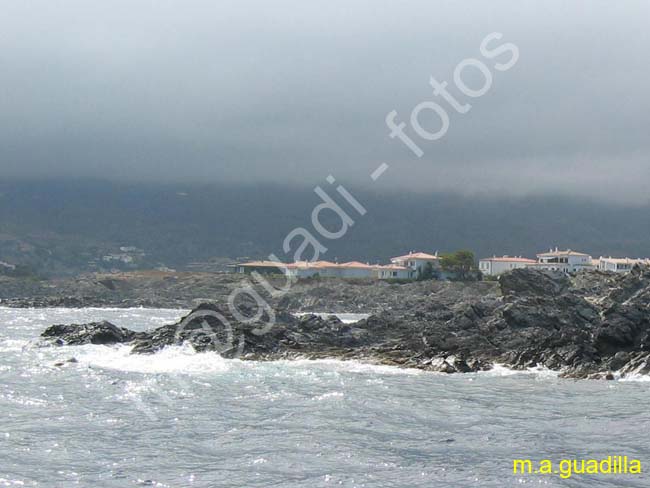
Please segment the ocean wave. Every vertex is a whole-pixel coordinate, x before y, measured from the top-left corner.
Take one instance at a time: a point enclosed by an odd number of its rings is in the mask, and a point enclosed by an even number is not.
[[[331,358],[333,359],[306,359],[278,360],[273,362],[285,366],[299,368],[314,366],[323,367],[330,370],[343,371],[349,373],[361,373],[395,375],[416,375],[427,374],[428,372],[419,369],[409,368],[402,368],[397,366],[383,365],[368,363],[358,360],[344,360]]]
[[[19,352],[30,345],[30,341],[26,340],[10,339],[5,339],[0,342],[0,353],[11,352]]]
[[[69,347],[64,347],[66,357],[73,356],[80,365],[111,370],[118,370],[128,372],[156,374],[163,373],[203,374],[207,373],[224,372],[230,369],[233,363],[239,361],[226,359],[215,353],[197,353],[190,344],[165,347],[154,355],[131,354],[131,346],[125,345],[114,346],[88,345]]]
[[[650,382],[650,375],[636,374],[629,374],[622,376],[619,374],[615,373],[614,376],[617,381],[624,382]]]
[[[54,362],[65,361],[74,357],[80,366],[148,374],[175,373],[190,374],[222,373],[237,369],[255,369],[273,367],[280,367],[289,369],[318,368],[339,372],[369,374],[394,375],[405,375],[438,374],[415,369],[400,368],[395,366],[372,364],[357,360],[321,359],[284,359],[272,361],[263,361],[232,359],[223,358],[215,352],[196,352],[190,344],[175,346],[168,346],[151,355],[131,354],[131,346],[127,345],[106,346],[89,344],[80,346],[65,346],[47,349],[55,355],[50,359]]]
[[[522,375],[534,376],[541,379],[554,379],[558,377],[560,373],[559,371],[555,371],[545,367],[540,366],[524,369],[514,369],[503,364],[494,363],[492,369],[475,373],[473,373],[481,376],[504,377]]]

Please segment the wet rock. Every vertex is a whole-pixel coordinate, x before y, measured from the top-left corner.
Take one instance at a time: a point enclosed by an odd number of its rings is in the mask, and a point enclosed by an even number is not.
[[[44,339],[51,339],[53,344],[60,345],[104,344],[112,344],[129,342],[134,338],[135,333],[127,329],[118,327],[111,323],[106,321],[78,325],[74,324],[70,325],[54,325],[46,329],[41,335]]]
[[[399,296],[385,302],[381,309],[368,318],[352,324],[344,324],[336,318],[309,314],[297,317],[287,312],[287,302],[257,317],[252,304],[245,302],[236,318],[226,305],[202,303],[177,323],[138,333],[103,322],[92,324],[50,327],[42,334],[48,340],[63,344],[97,344],[130,343],[133,353],[154,353],[167,346],[188,343],[198,351],[214,351],[226,357],[260,360],[303,358],[332,358],[351,359],[449,373],[482,371],[498,362],[519,369],[541,366],[560,371],[565,376],[578,378],[605,377],[612,371],[622,374],[650,374],[650,273],[638,269],[629,276],[582,272],[580,277],[531,269],[519,269],[503,275],[499,283],[503,294],[494,293],[491,285],[483,289],[477,284],[415,283],[411,289],[420,293],[409,297]],[[324,301],[331,300],[348,309],[364,297],[339,295],[339,284],[317,283],[306,298],[310,304],[327,309]],[[390,292],[390,284],[365,285],[363,293]],[[269,327],[270,313],[275,321]]]
[[[630,360],[630,353],[623,351],[618,351],[609,362],[609,367],[613,370],[618,370],[627,364]]]
[[[77,363],[78,363],[78,360],[76,358],[72,357],[64,361],[62,361],[55,363],[54,364],[55,367],[62,367],[66,365],[66,364]]]
[[[528,296],[557,296],[567,291],[570,286],[570,281],[567,275],[561,272],[533,269],[535,268],[523,268],[504,274],[499,277],[499,283],[501,290],[504,295]]]
[[[456,369],[450,364],[446,361],[444,357],[437,357],[439,358],[434,358],[430,361],[428,370],[429,369],[436,372],[449,373],[455,373]]]
[[[637,354],[632,354],[628,362],[623,366],[619,370],[619,372],[625,375],[646,375],[650,374],[650,353],[635,353]]]

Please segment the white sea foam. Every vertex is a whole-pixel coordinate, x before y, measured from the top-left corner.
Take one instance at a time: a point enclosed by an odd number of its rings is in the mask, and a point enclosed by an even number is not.
[[[628,374],[623,377],[620,376],[615,374],[615,376],[618,381],[625,382],[650,382],[650,376],[648,375],[636,374]]]
[[[503,486],[503,472],[498,461],[519,456],[522,444],[508,440],[523,440],[531,451],[564,452],[568,438],[574,447],[583,444],[598,452],[627,452],[632,445],[640,458],[650,455],[644,443],[630,443],[650,427],[645,401],[648,392],[646,378],[626,378],[623,382],[552,380],[558,373],[542,369],[516,371],[498,364],[491,372],[450,375],[354,361],[301,359],[266,362],[226,360],[213,353],[197,353],[189,346],[168,347],[153,355],[131,355],[130,345],[37,347],[33,343],[48,325],[108,319],[126,327],[152,328],[161,320],[174,323],[178,312],[155,310],[116,312],[73,310],[61,316],[54,311],[32,312],[31,320],[19,320],[24,310],[0,311],[0,401],[6,421],[0,431],[6,456],[17,469],[0,475],[0,486],[36,485],[41,486],[217,486],[226,482],[233,486],[269,486],[284,478],[283,487],[302,487],[307,479],[314,488],[335,485],[392,485],[419,487],[442,486]],[[463,466],[435,467],[451,453],[463,453]],[[207,461],[212,465],[210,470],[193,469]],[[480,467],[483,471],[466,470],[468,463]],[[64,362],[74,356],[79,362]]]
[[[228,371],[235,360],[227,360],[215,353],[198,353],[188,344],[180,346],[169,346],[154,354],[149,355],[137,354],[131,354],[131,346],[123,345],[114,347],[110,346],[89,345],[70,347],[66,347],[67,356],[73,355],[78,361],[80,365],[99,368],[144,373],[167,373],[200,374]]]
[[[411,375],[431,374],[421,370],[402,368],[394,366],[371,364],[356,360],[322,359],[313,360],[306,359],[279,360],[270,362],[233,359],[226,359],[213,352],[196,352],[191,345],[169,346],[153,354],[131,354],[131,346],[127,345],[106,346],[89,344],[80,346],[67,346],[44,349],[52,355],[51,362],[66,361],[74,356],[80,366],[141,373],[157,374],[161,373],[176,374],[199,374],[228,372],[234,368],[255,369],[276,365],[283,368],[299,369],[306,368],[318,368],[337,372],[391,375]]]
[[[275,362],[283,366],[301,368],[315,366],[331,370],[352,373],[359,373],[395,375],[414,375],[427,374],[423,370],[403,368],[395,366],[371,364],[356,360],[322,359],[313,360],[307,359],[297,359],[293,360],[280,360]]]
[[[23,350],[24,348],[29,346],[29,341],[25,340],[17,340],[7,339],[0,342],[0,352],[18,352]]]
[[[107,319],[121,326],[142,330],[173,322],[188,312],[187,310],[128,308],[92,308],[18,309],[0,306],[0,314],[5,327],[0,342],[0,353],[17,354],[23,353],[36,355],[43,363],[52,364],[74,357],[83,365],[99,368],[145,373],[196,374],[225,372],[234,368],[256,369],[270,367],[269,363],[223,359],[215,353],[196,353],[189,345],[181,347],[172,346],[152,355],[130,355],[131,346],[98,346],[94,345],[39,349],[33,347],[34,338],[46,327],[54,323],[82,323],[86,321]],[[319,360],[297,359],[275,361],[279,366],[293,368],[320,368],[324,370],[366,374],[397,375],[444,374],[392,366],[371,364],[355,360],[323,359]],[[482,376],[505,377],[520,375],[533,375],[539,379],[556,379],[560,373],[544,368],[532,368],[525,370],[515,370],[497,363],[491,370],[477,373]],[[622,382],[650,382],[650,375],[628,375],[622,378],[615,374],[616,379]],[[368,314],[335,314],[323,312],[318,315],[336,315],[345,322],[353,322],[364,318]]]
[[[304,359],[269,361],[244,361],[236,359],[226,359],[213,352],[196,352],[189,343],[181,346],[168,346],[153,354],[131,354],[131,347],[126,345],[112,346],[92,345],[57,347],[57,360],[64,360],[74,356],[80,365],[106,369],[145,373],[167,373],[198,374],[227,372],[234,368],[256,369],[273,365],[289,368],[319,368],[335,371],[351,373],[394,375],[414,375],[427,374],[423,371],[384,365],[376,365],[354,360],[322,359],[314,360]]]
[[[90,345],[56,348],[50,351],[56,352],[56,360],[64,360],[74,356],[80,365],[98,368],[150,374],[179,374],[198,375],[229,372],[234,369],[258,369],[276,365],[280,367],[293,369],[316,368],[337,372],[384,375],[446,375],[442,373],[393,366],[372,364],[357,360],[321,359],[313,360],[307,359],[278,360],[273,362],[226,359],[213,352],[198,353],[188,343],[181,346],[169,346],[152,355],[131,354],[131,347],[127,345],[112,346]],[[540,380],[557,379],[561,373],[541,366],[521,370],[516,370],[501,364],[495,364],[490,370],[471,373],[467,376],[477,375],[485,377],[497,377],[530,376]],[[635,374],[622,377],[615,375],[617,380],[623,382],[650,382],[650,376]],[[25,345],[23,341],[4,341],[11,342],[11,350],[19,350]]]
[[[530,375],[535,376],[541,379],[550,379],[559,377],[559,372],[543,367],[539,366],[522,370],[517,370],[506,366],[502,364],[494,364],[491,370],[478,372],[479,375],[497,377],[504,377],[520,375]]]
[[[540,366],[523,370],[519,370],[513,369],[501,364],[495,364],[491,370],[479,372],[478,374],[487,376],[500,377],[504,377],[520,375],[533,375],[539,379],[557,379],[562,372],[553,370]],[[614,377],[616,381],[625,382],[650,382],[650,375],[634,374],[628,374],[622,377],[619,373],[614,373]]]

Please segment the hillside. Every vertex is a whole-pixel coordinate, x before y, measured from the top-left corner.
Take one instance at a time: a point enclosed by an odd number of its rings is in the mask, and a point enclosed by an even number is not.
[[[7,182],[0,184],[0,261],[29,266],[43,276],[72,275],[86,271],[147,269],[162,266],[178,269],[223,268],[224,264],[234,259],[264,257],[273,251],[281,258],[287,258],[282,249],[283,238],[295,227],[304,227],[315,233],[311,224],[311,211],[321,200],[312,190],[273,186],[122,184],[93,181],[49,182]],[[412,249],[449,251],[462,248],[472,249],[478,256],[508,253],[530,255],[555,245],[584,250],[595,255],[606,254],[630,256],[650,255],[650,206],[630,207],[562,198],[540,197],[521,199],[471,198],[439,193],[431,195],[356,191],[349,189],[368,211],[363,217],[353,213],[355,224],[342,239],[321,242],[328,247],[325,259],[380,261]],[[133,249],[131,262],[121,262],[121,248]],[[195,262],[203,263],[191,268],[186,267]]]

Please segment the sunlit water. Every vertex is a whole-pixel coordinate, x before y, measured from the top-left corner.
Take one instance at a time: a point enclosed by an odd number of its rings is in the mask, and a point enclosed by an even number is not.
[[[107,319],[119,325],[141,330],[176,321],[184,312],[176,310],[110,309],[0,310],[0,486],[85,487],[159,486],[164,487],[488,487],[521,486],[649,487],[649,476],[577,475],[564,480],[556,476],[513,476],[512,458],[603,458],[611,454],[639,458],[650,470],[650,382],[562,381],[549,372],[513,373],[501,368],[488,373],[450,376],[338,361],[305,361],[262,363],[222,359],[214,354],[195,354],[190,348],[174,347],[152,356],[129,355],[129,347],[94,346],[37,348],[30,345],[47,325]],[[75,356],[79,362],[54,365]]]

